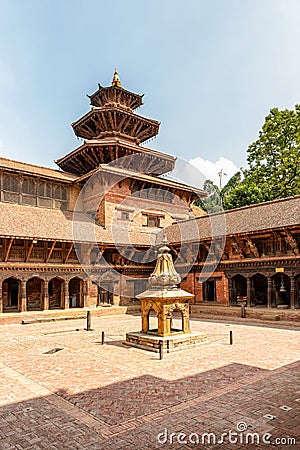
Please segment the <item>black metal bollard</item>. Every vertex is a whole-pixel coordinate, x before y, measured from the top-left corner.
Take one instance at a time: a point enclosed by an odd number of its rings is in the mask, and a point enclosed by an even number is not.
[[[162,360],[163,358],[163,342],[161,341],[159,341],[159,359]]]
[[[105,338],[105,334],[103,330],[102,332],[101,341],[102,345],[104,345]]]
[[[230,329],[230,337],[229,335],[230,339],[230,345],[234,344],[233,343],[233,333]]]
[[[91,331],[91,312],[89,311],[87,311],[87,324],[86,329],[87,331]]]
[[[169,353],[169,342],[171,341],[167,340],[167,353]]]
[[[245,304],[242,304],[241,307],[241,318],[246,318],[246,308]]]

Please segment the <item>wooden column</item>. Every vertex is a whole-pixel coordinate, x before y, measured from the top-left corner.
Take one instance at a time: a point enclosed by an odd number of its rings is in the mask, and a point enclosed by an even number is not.
[[[3,281],[4,280],[0,279],[0,314],[3,313],[3,300],[2,289],[2,285]]]
[[[49,308],[49,291],[48,293],[49,280],[44,280],[43,292],[42,303],[42,310],[48,310]]]
[[[63,308],[65,309],[69,309],[69,284],[68,280],[65,280],[64,293],[64,301]]]
[[[81,308],[82,306],[84,307],[88,306],[88,301],[89,297],[88,292],[88,280],[84,280],[83,283],[83,305],[79,305]]]
[[[253,307],[251,306],[255,306],[254,303],[253,292],[252,285],[252,281],[250,277],[247,277],[247,296],[248,306]]]
[[[229,301],[229,305],[232,306],[233,304],[233,291],[232,287],[233,287],[232,279],[230,278],[228,278],[228,291]]]
[[[20,299],[20,303],[19,308],[20,312],[24,312],[27,310],[27,306],[26,289],[26,284],[27,280],[26,279],[22,279],[21,282]]]
[[[124,299],[124,283],[123,274],[121,271],[120,276],[119,284],[120,290],[119,294],[120,298],[120,303],[118,304],[123,305]]]
[[[272,301],[273,287],[272,278],[273,277],[269,276],[267,278],[267,308],[272,308]]]
[[[290,292],[290,307],[291,309],[295,309],[296,307],[296,295],[295,284],[295,280],[293,275],[291,275],[290,280],[291,285]]]

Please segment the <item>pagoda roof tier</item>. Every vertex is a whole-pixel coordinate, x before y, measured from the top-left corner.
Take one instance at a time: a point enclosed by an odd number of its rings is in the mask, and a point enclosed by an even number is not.
[[[136,94],[125,89],[121,87],[115,86],[104,87],[98,84],[99,88],[96,92],[89,96],[91,105],[97,107],[111,106],[115,106],[123,108],[127,108],[132,111],[141,106],[143,103],[142,99],[143,95]]]
[[[56,161],[59,167],[65,171],[76,174],[81,175],[85,174],[99,167],[100,164],[108,164],[116,160],[118,165],[126,167],[130,166],[132,169],[132,163],[137,162],[136,170],[144,173],[160,175],[173,170],[176,159],[172,156],[161,152],[144,147],[139,146],[134,143],[124,139],[112,138],[85,141],[84,144],[74,150],[65,156]],[[140,154],[142,158],[134,161],[134,158],[125,158],[129,155],[135,154]]]
[[[71,124],[76,135],[85,139],[97,139],[109,136],[121,136],[138,144],[147,140],[157,135],[159,130],[160,122],[140,116],[130,111],[125,110],[119,107],[108,106],[106,107],[94,107],[86,114],[82,118]]]

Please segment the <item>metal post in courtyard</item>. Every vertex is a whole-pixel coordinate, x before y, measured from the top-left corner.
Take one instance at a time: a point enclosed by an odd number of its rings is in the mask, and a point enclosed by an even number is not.
[[[89,311],[87,311],[87,322],[86,331],[91,331],[91,312]]]
[[[159,359],[162,360],[163,358],[163,341],[159,341]]]
[[[234,344],[233,343],[233,333],[230,329],[230,337],[229,335],[230,339],[230,345]]]
[[[167,353],[169,353],[169,345],[170,341],[168,339],[167,341]]]
[[[242,303],[241,306],[241,318],[246,318],[246,308],[245,303]]]
[[[103,330],[102,332],[101,341],[102,345],[104,345],[105,338],[105,334]]]

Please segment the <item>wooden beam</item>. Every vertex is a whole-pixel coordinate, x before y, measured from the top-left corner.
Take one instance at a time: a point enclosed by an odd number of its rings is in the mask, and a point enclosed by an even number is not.
[[[132,128],[131,131],[131,135],[134,136],[135,134],[135,130],[136,132],[137,127],[141,125],[139,121],[136,119],[135,118],[136,122],[135,124]],[[126,129],[126,128],[127,127],[123,128]]]
[[[121,132],[122,130],[122,128],[127,117],[126,116],[125,114],[120,121],[117,127],[117,131]]]
[[[25,258],[25,262],[28,262],[29,259],[33,249],[34,244],[34,240],[33,239],[28,250],[28,252]]]
[[[49,259],[50,259],[53,252],[54,248],[56,244],[56,241],[53,241],[52,245],[46,258],[46,261],[44,262],[48,263]]]
[[[66,256],[64,260],[64,263],[66,263],[70,255],[72,250],[73,250],[74,244],[75,243],[71,243],[70,248],[69,248]]]
[[[9,257],[9,255],[13,241],[14,241],[14,238],[10,238],[9,244],[8,245],[6,249],[5,257],[4,258],[4,262],[8,262],[7,261]]]
[[[111,131],[114,131],[114,127],[113,116],[112,110],[111,112],[110,110],[108,114],[111,127]]]

